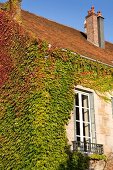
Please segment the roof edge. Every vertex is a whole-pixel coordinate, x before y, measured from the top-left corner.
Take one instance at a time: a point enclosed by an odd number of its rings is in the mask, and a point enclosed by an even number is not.
[[[75,52],[70,51],[72,52],[70,53],[77,55],[77,54],[81,56],[80,57],[84,58],[91,61],[96,62],[100,64],[102,64],[110,67],[113,68],[113,65],[112,65],[102,62],[98,60],[93,59],[85,56],[77,53]],[[68,51],[66,49],[62,49],[64,51]]]

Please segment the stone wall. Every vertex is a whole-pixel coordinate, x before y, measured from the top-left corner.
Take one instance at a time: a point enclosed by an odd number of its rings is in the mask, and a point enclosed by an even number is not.
[[[104,170],[105,167],[105,163],[106,164],[104,160],[92,160],[90,161],[89,170]]]
[[[100,97],[95,93],[95,117],[96,127],[96,131],[97,143],[103,144],[104,146],[104,153],[108,155],[109,153],[113,152],[113,117],[111,101],[106,101]],[[107,95],[110,100],[112,95],[106,93],[106,97]]]
[[[108,156],[106,161],[102,160],[92,160],[90,161],[89,170],[113,170],[113,153],[110,153],[109,156]]]
[[[106,155],[110,155],[108,154],[113,153],[113,117],[111,101],[109,101],[111,100],[105,101],[101,96],[100,98],[100,94],[95,93],[92,89],[88,89],[81,86],[77,86],[78,88],[86,90],[90,92],[93,92],[94,96],[94,103],[95,115],[96,133],[96,138],[97,144],[103,144],[104,148],[104,152]],[[75,111],[71,112],[71,119],[70,119],[67,127],[66,128],[67,136],[69,144],[72,145],[72,140],[73,142],[75,138],[74,135],[74,112]],[[113,93],[109,94],[110,93],[106,93],[105,96],[108,96],[109,99],[111,99],[111,96],[113,96]]]

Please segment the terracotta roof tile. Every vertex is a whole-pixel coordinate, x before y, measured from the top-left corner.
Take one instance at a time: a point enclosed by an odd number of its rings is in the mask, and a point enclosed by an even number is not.
[[[104,63],[108,64],[113,65],[113,61],[112,63],[113,57],[113,44],[108,42],[105,42],[105,49],[99,48],[87,41],[86,36],[84,33],[77,30],[73,28],[71,28],[67,26],[62,25],[39,16],[37,16],[28,12],[24,11],[22,11],[22,17],[24,25],[26,29],[33,32],[37,38],[48,41],[48,42],[54,46],[62,48],[66,48],[71,50],[75,52],[90,58],[93,59],[98,60]]]
[[[28,12],[22,10],[22,15],[23,23],[26,29],[34,34],[37,39],[45,40],[53,46],[62,48],[66,48],[71,50],[79,54],[95,60],[101,61],[102,62],[113,66],[113,44],[109,42],[105,42],[105,49],[99,48],[87,41],[87,37],[84,33],[77,30],[73,28],[71,28],[47,19]],[[0,2],[0,6],[2,5]]]

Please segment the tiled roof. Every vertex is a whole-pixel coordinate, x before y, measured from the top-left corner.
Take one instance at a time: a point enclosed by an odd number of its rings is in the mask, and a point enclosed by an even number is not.
[[[97,60],[102,62],[113,66],[113,44],[108,42],[105,42],[105,49],[99,48],[87,41],[86,36],[84,33],[77,30],[73,28],[68,27],[50,20],[44,18],[30,13],[25,11],[22,11],[22,17],[24,25],[26,29],[32,31],[32,33],[34,33],[36,37],[42,40],[45,40],[53,46],[62,48],[66,48],[71,50],[77,53],[92,59]]]
[[[113,44],[109,42],[105,42],[105,49],[99,48],[87,41],[87,35],[82,32],[70,27],[66,26],[63,25],[47,19],[28,12],[22,10],[22,17],[23,23],[26,29],[34,34],[37,39],[45,40],[49,43],[54,47],[57,47],[69,49],[79,54],[84,56],[113,66]],[[1,2],[0,5],[1,7]]]

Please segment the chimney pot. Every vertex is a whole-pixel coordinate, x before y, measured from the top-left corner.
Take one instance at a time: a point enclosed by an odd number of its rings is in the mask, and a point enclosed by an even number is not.
[[[102,15],[101,11],[98,11],[97,14],[98,18],[100,16],[102,16]]]
[[[93,5],[91,8],[91,13],[95,13],[95,9]]]
[[[92,15],[90,14],[95,14],[95,9],[93,5],[90,10],[88,12],[88,16]]]

